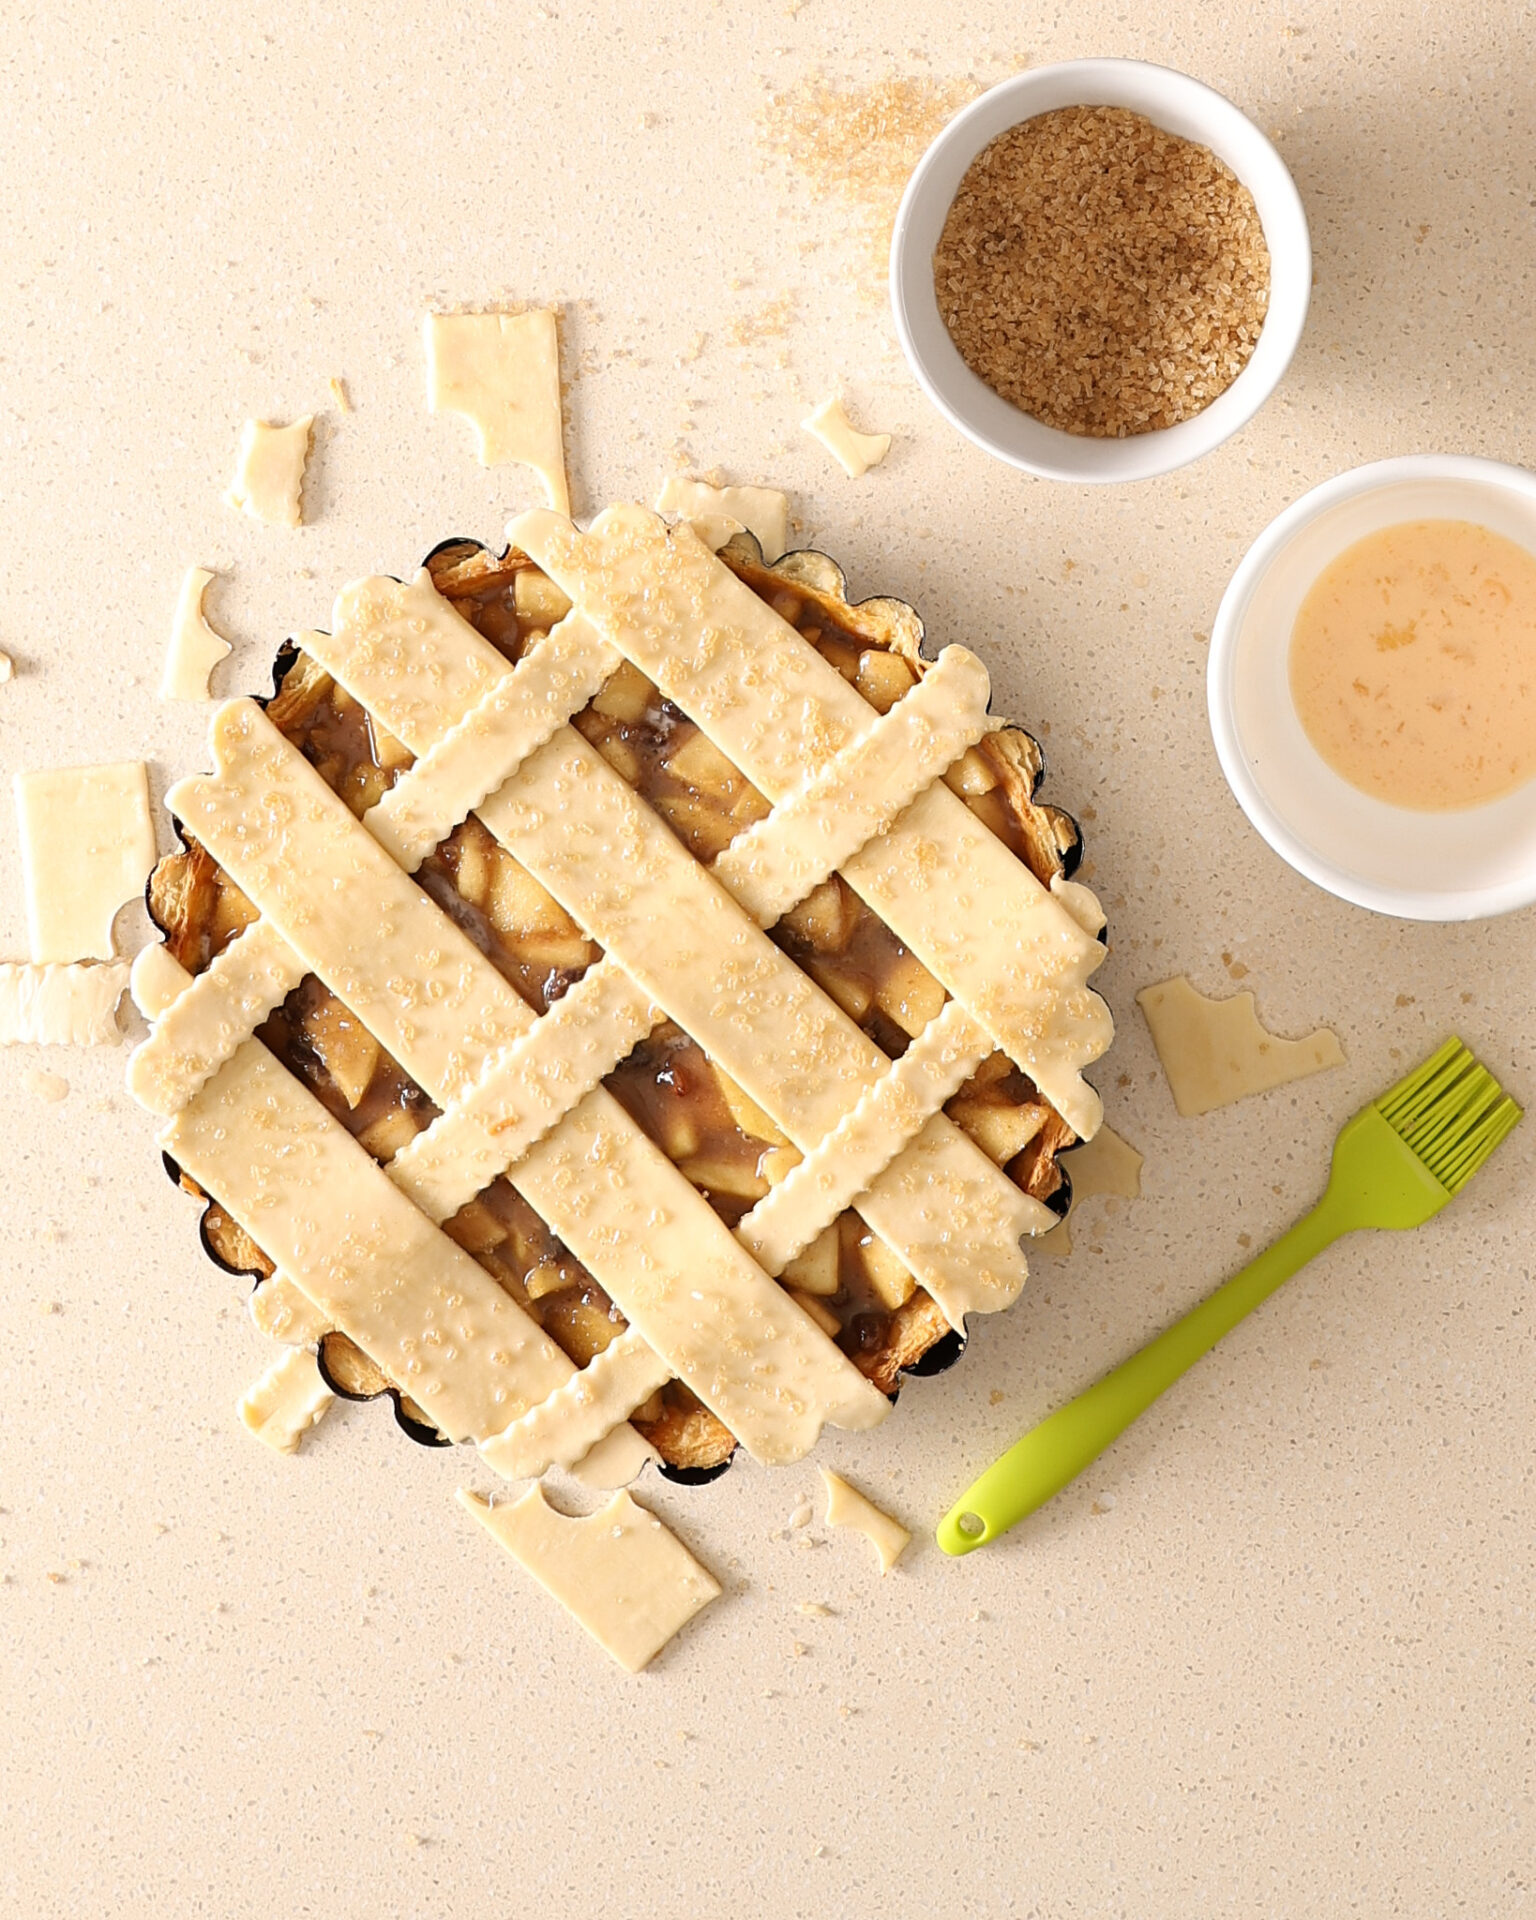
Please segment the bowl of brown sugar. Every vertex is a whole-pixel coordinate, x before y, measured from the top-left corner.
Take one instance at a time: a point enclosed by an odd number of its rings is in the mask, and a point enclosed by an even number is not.
[[[1286,165],[1264,134],[1228,100],[1189,76],[1143,62],[1103,58],[1058,64],[1020,74],[984,94],[950,122],[924,156],[906,188],[893,233],[890,274],[894,316],[905,355],[928,397],[959,430],[996,457],[1043,478],[1102,483],[1151,478],[1196,460],[1245,425],[1277,386],[1300,339],[1311,291],[1311,249],[1305,212]]]

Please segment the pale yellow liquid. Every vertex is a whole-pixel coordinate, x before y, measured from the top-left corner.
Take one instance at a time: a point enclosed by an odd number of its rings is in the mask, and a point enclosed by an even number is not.
[[[1422,811],[1472,807],[1505,795],[1536,776],[1536,556],[1475,522],[1421,519],[1384,528],[1349,547],[1317,579],[1298,611],[1290,645],[1289,679],[1296,710],[1310,741],[1328,764],[1354,787],[1397,806]]]

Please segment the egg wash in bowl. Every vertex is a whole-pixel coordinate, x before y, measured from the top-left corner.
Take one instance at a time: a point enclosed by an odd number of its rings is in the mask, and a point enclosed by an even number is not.
[[[1270,846],[1302,874],[1347,901],[1406,918],[1455,921],[1510,911],[1536,902],[1536,474],[1463,455],[1425,455],[1378,462],[1340,475],[1300,498],[1262,532],[1232,578],[1213,626],[1208,681],[1210,721],[1221,766],[1243,810]]]
[[[1396,806],[1424,810],[1461,809],[1498,799],[1536,776],[1536,555],[1485,526],[1466,520],[1414,520],[1391,525],[1353,544],[1323,571],[1299,608],[1290,644],[1289,679],[1298,717],[1317,752],[1352,785]]]

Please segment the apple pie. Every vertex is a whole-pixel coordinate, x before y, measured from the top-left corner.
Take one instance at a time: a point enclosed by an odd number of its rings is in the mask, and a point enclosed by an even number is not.
[[[584,531],[547,509],[514,521],[505,553],[449,542],[409,582],[371,578],[341,592],[330,633],[304,633],[279,656],[271,698],[228,702],[213,719],[214,774],[182,781],[168,797],[183,843],[152,875],[149,907],[164,936],[134,983],[153,1025],[129,1072],[179,1179],[203,1198],[202,1240],[221,1266],[256,1278],[256,1317],[279,1338],[316,1346],[326,1383],[352,1398],[388,1394],[407,1433],[427,1443],[472,1442],[508,1478],[563,1465],[615,1483],[653,1450],[675,1478],[709,1477],[742,1445],[765,1462],[803,1457],[825,1423],[867,1428],[887,1413],[904,1372],[932,1370],[959,1352],[968,1315],[1010,1305],[1026,1278],[1021,1241],[1053,1225],[1069,1197],[1059,1153],[1097,1128],[1100,1102],[1081,1074],[1109,1045],[1111,1020],[1087,980],[1103,956],[1101,913],[1073,873],[1080,839],[1070,816],[1036,799],[1043,761],[1032,737],[990,715],[986,670],[964,647],[925,655],[918,616],[892,598],[850,603],[840,569],[812,551],[767,564],[750,533],[716,551],[689,526],[621,506]]]

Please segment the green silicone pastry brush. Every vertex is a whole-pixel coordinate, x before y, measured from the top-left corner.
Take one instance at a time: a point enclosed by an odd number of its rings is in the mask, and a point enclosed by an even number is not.
[[[1255,1260],[1152,1342],[1024,1436],[972,1485],[937,1527],[938,1545],[955,1556],[989,1543],[1051,1498],[1089,1465],[1118,1435],[1229,1331],[1299,1269],[1341,1235],[1365,1227],[1404,1229],[1419,1226],[1445,1207],[1516,1124],[1523,1111],[1455,1037],[1407,1077],[1347,1122],[1335,1145],[1328,1188],[1317,1206]]]

